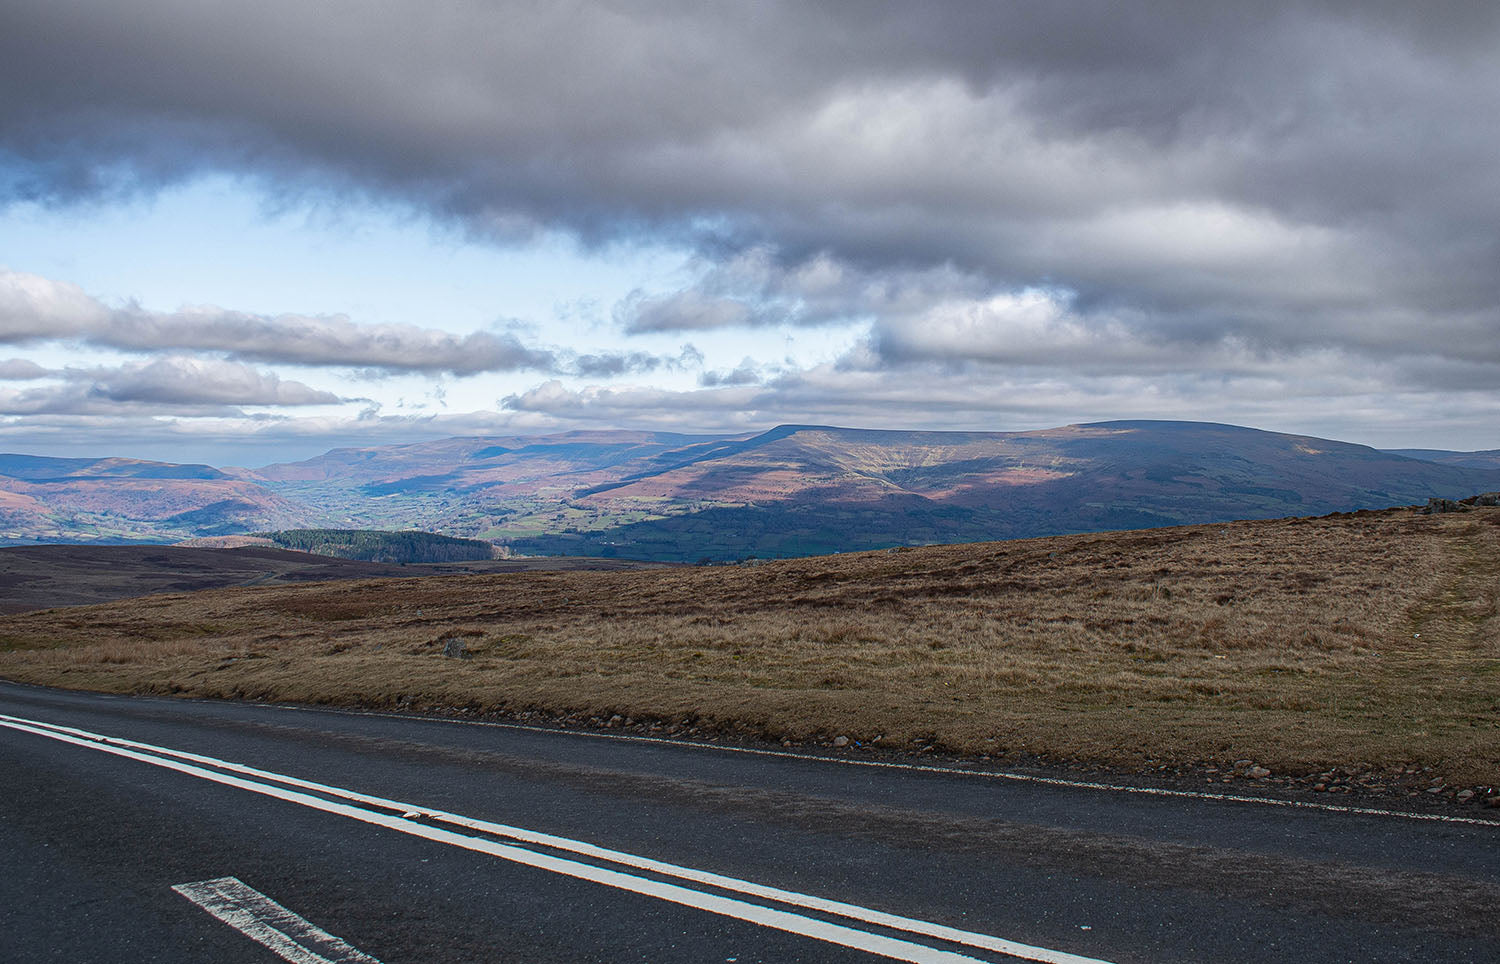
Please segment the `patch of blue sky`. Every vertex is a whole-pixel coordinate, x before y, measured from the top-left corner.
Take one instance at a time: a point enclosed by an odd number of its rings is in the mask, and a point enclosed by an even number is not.
[[[389,207],[314,199],[277,205],[240,180],[212,176],[167,190],[151,198],[62,206],[16,203],[0,214],[0,264],[75,284],[108,301],[137,300],[149,310],[171,310],[185,304],[208,304],[255,313],[346,314],[360,323],[404,323],[455,331],[469,331],[515,320],[540,326],[594,324],[590,304],[608,306],[634,288],[667,283],[686,257],[682,251],[642,245],[589,255],[561,235],[526,244],[502,247],[468,241],[460,232]]]
[[[864,328],[856,323],[812,329],[773,328],[625,335],[614,319],[614,306],[634,291],[667,292],[691,283],[687,250],[641,242],[588,250],[557,233],[510,246],[472,240],[459,229],[392,207],[313,196],[289,202],[268,198],[251,182],[215,175],[179,185],[148,198],[58,206],[16,202],[0,213],[0,266],[73,283],[109,304],[137,303],[151,311],[170,311],[186,305],[208,305],[260,314],[342,314],[359,324],[398,323],[462,333],[494,327],[514,329],[526,342],[583,352],[645,351],[674,356],[689,342],[704,355],[704,369],[732,369],[748,356],[763,365],[811,366],[833,359],[851,346]],[[448,404],[487,404],[498,386],[510,391],[535,377],[520,374],[444,380],[460,390]],[[84,360],[67,346],[32,346],[25,353],[45,365]],[[662,388],[688,387],[696,378],[696,370],[656,370],[649,381]],[[330,372],[343,389],[349,392],[353,380]]]

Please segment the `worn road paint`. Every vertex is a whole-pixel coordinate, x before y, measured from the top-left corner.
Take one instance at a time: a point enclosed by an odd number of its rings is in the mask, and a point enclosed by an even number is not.
[[[79,736],[84,739],[134,749],[223,769],[397,812],[405,819],[426,818],[493,835],[589,857],[742,894],[854,919],[861,922],[1025,958],[1043,949],[837,901],[779,889],[710,872],[684,867],[549,834],[473,818],[310,781],[194,753],[98,734],[57,724],[36,723],[46,728]],[[33,722],[0,715],[0,721]]]
[[[239,702],[240,706],[259,706],[287,711],[505,729],[524,732],[661,745],[667,747],[731,753],[850,766],[889,769],[1054,786],[1071,789],[1290,808],[1336,813],[1500,828],[1500,820],[1416,812],[1215,792],[1183,790],[1078,780],[1001,770],[979,770],[933,765],[856,759],[686,740],[479,720],[469,720],[365,710],[283,704],[258,704]],[[91,698],[153,701],[145,697],[90,693]],[[186,702],[223,705],[226,700],[192,699]],[[48,688],[36,684],[8,683],[43,690]]]
[[[187,759],[228,770],[335,795],[401,812],[419,812],[436,818],[438,812],[197,755],[42,722],[0,715],[0,726],[139,761],[181,773],[506,860],[772,928],[914,964],[982,964],[977,958],[688,888],[425,825],[401,816],[384,814],[186,763]],[[659,863],[679,872],[676,876],[733,884],[738,891],[880,925],[1048,964],[1105,964],[1109,962],[925,922],[692,870]],[[642,869],[657,862],[560,838],[509,828],[537,839],[565,841],[578,853],[613,854]],[[472,828],[485,822],[446,814]]]
[[[851,766],[889,769],[1036,784],[1083,790],[1271,806],[1367,816],[1494,827],[1500,827],[1500,821],[1461,816],[1425,813],[1215,792],[1183,790],[1077,780],[1000,770],[977,770],[943,766],[868,760],[619,733],[606,733],[508,723],[308,706],[272,705],[275,709],[495,728],[596,739],[611,740]]]
[[[362,952],[233,877],[174,885],[172,889],[210,914],[294,964],[381,964],[378,960]]]

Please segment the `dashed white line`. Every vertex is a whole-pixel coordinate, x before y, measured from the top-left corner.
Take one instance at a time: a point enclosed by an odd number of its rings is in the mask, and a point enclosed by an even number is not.
[[[0,715],[0,721],[30,723],[94,742],[140,750],[260,778],[397,812],[405,819],[426,818],[490,834],[610,862],[746,895],[837,915],[875,925],[1023,957],[1034,954],[1039,949],[988,935],[976,934],[925,921],[907,918],[837,901],[797,893],[692,868],[683,867],[563,837],[454,814],[277,773],[219,759],[125,739],[100,735],[76,728]]]
[[[563,838],[449,814],[199,755],[22,718],[0,715],[0,726],[135,760],[199,778],[529,866],[913,964],[976,964],[977,958],[794,913],[534,851],[423,824],[403,816],[381,813],[247,778],[253,776],[395,811],[399,814],[410,813],[694,882],[897,930],[1049,964],[1109,964],[1101,960],[976,933],[656,861]],[[209,771],[195,762],[232,772]]]
[[[381,964],[376,958],[362,952],[232,876],[175,885],[172,889],[210,914],[294,964]]]

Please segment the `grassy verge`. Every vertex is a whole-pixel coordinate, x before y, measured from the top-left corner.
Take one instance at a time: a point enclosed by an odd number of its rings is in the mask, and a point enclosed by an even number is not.
[[[621,572],[521,573],[210,591],[11,616],[0,631],[0,676],[67,687],[388,707],[547,712],[605,721],[615,714],[677,727],[726,728],[800,742],[835,737],[905,749],[928,746],[995,757],[1036,756],[1129,767],[1253,761],[1283,773],[1428,771],[1455,785],[1500,785],[1500,509],[1430,517],[1402,511],[875,552],[743,566]],[[461,638],[471,659],[446,658],[445,644]]]

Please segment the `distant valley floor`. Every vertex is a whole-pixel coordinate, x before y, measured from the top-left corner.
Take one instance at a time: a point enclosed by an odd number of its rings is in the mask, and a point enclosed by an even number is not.
[[[351,560],[262,546],[216,549],[180,546],[139,545],[133,546],[47,545],[20,547],[0,547],[0,614],[13,614],[51,608],[92,604],[158,594],[177,594],[237,586],[254,586],[343,580],[526,571],[651,568],[653,564],[583,558],[534,558],[446,563],[401,565]]]

